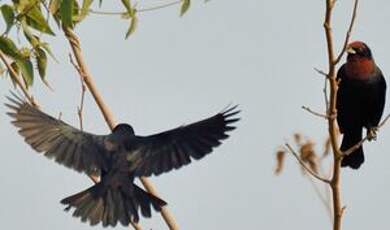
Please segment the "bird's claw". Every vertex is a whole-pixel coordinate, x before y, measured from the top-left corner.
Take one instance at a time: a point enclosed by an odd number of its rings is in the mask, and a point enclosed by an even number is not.
[[[370,141],[375,140],[376,142],[377,136],[377,129],[378,131],[377,127],[373,127],[368,129],[367,130],[367,137],[368,141]]]

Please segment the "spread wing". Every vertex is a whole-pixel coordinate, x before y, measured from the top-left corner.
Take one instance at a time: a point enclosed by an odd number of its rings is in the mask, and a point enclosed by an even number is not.
[[[105,147],[105,141],[108,136],[99,136],[83,132],[69,125],[42,112],[14,94],[14,98],[8,97],[10,103],[5,105],[13,111],[8,113],[13,119],[12,123],[19,128],[19,133],[32,148],[38,152],[42,153],[49,158],[54,158],[56,162],[79,172],[86,172],[87,174],[98,173],[100,169],[107,168],[105,157],[108,152]]]
[[[144,137],[137,137],[135,147],[129,154],[127,158],[130,163],[130,170],[134,172],[135,176],[143,176],[158,175],[162,173],[167,172],[173,169],[177,169],[190,163],[192,159],[200,159],[212,152],[212,149],[220,145],[222,140],[228,138],[227,132],[236,129],[230,125],[240,119],[233,117],[241,111],[236,110],[236,105],[221,113],[206,119],[186,126],[182,126],[168,131],[153,135]]]

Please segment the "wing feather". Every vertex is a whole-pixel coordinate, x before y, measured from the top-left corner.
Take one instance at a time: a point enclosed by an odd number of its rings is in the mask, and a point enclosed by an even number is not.
[[[69,125],[62,121],[52,117],[44,113],[24,100],[13,94],[13,97],[7,97],[10,103],[5,105],[12,111],[7,113],[13,118],[12,124],[19,128],[19,133],[32,148],[38,152],[43,153],[47,158],[52,158],[60,164],[80,172],[95,173],[101,169],[108,168],[105,161],[108,151],[105,147],[104,140],[110,135],[104,136],[100,136],[87,133],[77,129]]]
[[[198,160],[211,153],[213,149],[221,144],[221,141],[229,137],[226,133],[236,128],[232,124],[241,119],[235,117],[240,111],[236,110],[237,106],[233,106],[224,111],[204,120],[186,126],[182,126],[168,131],[145,137],[137,136],[135,143],[134,151],[130,151],[131,158],[135,163],[131,164],[130,169],[137,176],[143,176],[158,175],[162,173],[167,172],[173,169],[177,169],[190,163],[192,159]]]

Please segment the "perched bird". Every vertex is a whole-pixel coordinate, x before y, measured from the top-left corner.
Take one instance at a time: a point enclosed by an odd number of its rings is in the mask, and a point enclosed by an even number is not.
[[[367,45],[360,41],[351,42],[347,47],[347,62],[341,66],[337,74],[337,78],[339,81],[339,88],[337,94],[337,120],[341,133],[343,133],[343,138],[340,150],[345,151],[358,143],[362,140],[362,131],[364,126],[367,130],[367,134],[368,140],[376,139],[376,130],[382,116],[385,104],[386,88],[386,82],[379,67],[375,63],[371,51]],[[354,169],[358,169],[364,161],[363,147],[361,146],[349,155],[343,158],[341,163],[342,167],[348,166]]]
[[[230,125],[240,119],[233,116],[239,113],[235,106],[204,120],[157,134],[149,136],[136,136],[133,129],[129,124],[119,124],[113,129],[111,134],[105,135],[96,135],[79,130],[59,120],[48,115],[34,107],[24,100],[14,95],[14,97],[7,97],[11,103],[5,105],[13,111],[8,113],[14,119],[12,123],[19,128],[19,132],[31,147],[49,158],[53,158],[56,162],[77,171],[101,176],[101,180],[93,186],[81,192],[63,199],[61,203],[67,206],[65,210],[75,208],[73,216],[80,217],[83,222],[89,221],[92,226],[102,222],[103,226],[116,226],[118,221],[126,227],[131,221],[139,222],[139,210],[144,217],[151,217],[151,206],[158,212],[167,202],[145,191],[133,183],[135,177],[158,175],[181,167],[190,163],[192,159],[200,159],[212,152],[213,148],[220,145],[222,140],[228,138],[227,132],[236,128]]]

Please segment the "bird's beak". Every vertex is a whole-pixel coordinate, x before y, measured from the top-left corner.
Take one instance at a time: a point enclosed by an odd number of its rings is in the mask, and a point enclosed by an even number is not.
[[[354,47],[349,47],[351,46],[347,47],[346,52],[349,54],[356,54],[356,51],[352,48]]]

